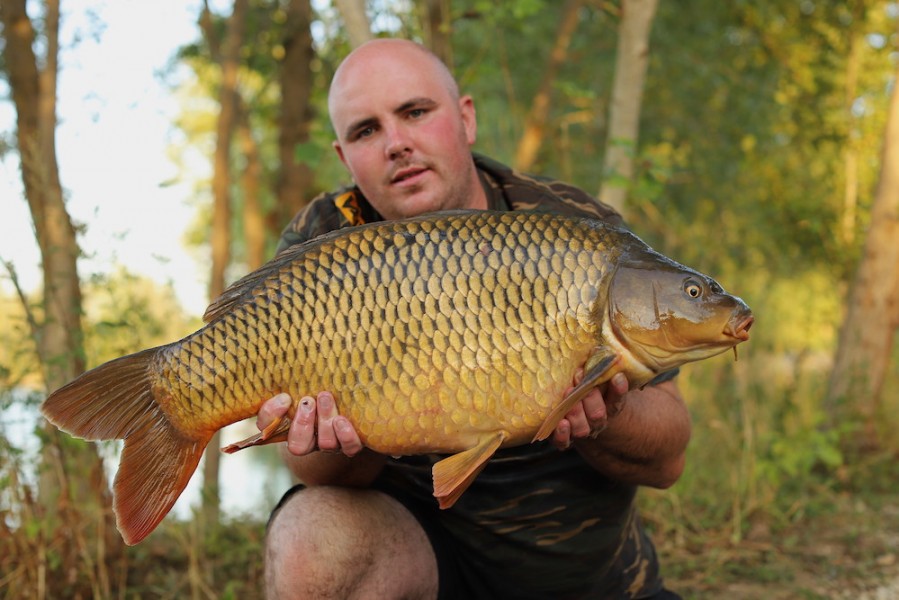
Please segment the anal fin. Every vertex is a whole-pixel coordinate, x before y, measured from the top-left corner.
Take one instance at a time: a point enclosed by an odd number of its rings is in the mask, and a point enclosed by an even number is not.
[[[471,484],[506,438],[506,433],[502,431],[496,431],[482,437],[476,446],[453,455],[438,462],[433,466],[432,473],[434,485],[434,495],[438,500],[440,509],[445,509],[451,507]]]
[[[608,379],[608,373],[616,358],[616,354],[610,353],[599,357],[599,361],[591,367],[577,386],[552,410],[538,430],[532,441],[538,441],[546,439],[554,430],[558,424],[577,402],[583,399],[590,390]]]

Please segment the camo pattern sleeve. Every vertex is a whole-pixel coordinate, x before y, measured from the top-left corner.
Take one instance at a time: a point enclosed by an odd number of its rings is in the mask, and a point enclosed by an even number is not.
[[[335,192],[323,193],[313,199],[301,210],[294,217],[282,232],[276,252],[279,253],[290,246],[307,241],[325,233],[345,227],[359,225],[369,222],[381,220],[361,193],[356,187],[344,187]]]
[[[474,159],[479,172],[488,176],[481,179],[487,189],[491,208],[500,208],[503,202],[511,209],[579,216],[588,216],[600,219],[615,225],[624,225],[623,218],[614,209],[577,187],[551,178],[521,173],[497,161],[475,153]]]

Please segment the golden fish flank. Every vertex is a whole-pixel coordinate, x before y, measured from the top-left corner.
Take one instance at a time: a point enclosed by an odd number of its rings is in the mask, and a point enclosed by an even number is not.
[[[391,455],[431,452],[454,453],[434,467],[435,494],[443,508],[452,505],[498,447],[546,438],[568,409],[592,388],[624,370],[633,385],[643,385],[661,371],[720,352],[748,338],[751,315],[747,307],[707,277],[656,254],[631,233],[593,220],[526,213],[458,212],[341,230],[292,248],[232,286],[207,310],[207,326],[177,342],[111,361],[87,373],[52,394],[42,407],[46,416],[63,429],[86,439],[126,439],[115,487],[118,525],[128,543],[137,543],[157,525],[180,494],[211,435],[221,427],[256,414],[262,401],[284,390],[295,397],[330,389],[368,448]],[[283,439],[288,419],[252,439],[228,449]],[[587,366],[585,379],[563,399],[577,368]],[[691,291],[704,290],[699,299],[683,293],[688,280]]]

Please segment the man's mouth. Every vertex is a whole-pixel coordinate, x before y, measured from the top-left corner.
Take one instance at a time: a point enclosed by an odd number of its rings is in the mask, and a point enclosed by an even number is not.
[[[394,174],[390,181],[391,184],[397,184],[413,178],[425,172],[427,169],[423,167],[411,167],[409,168],[401,169]]]

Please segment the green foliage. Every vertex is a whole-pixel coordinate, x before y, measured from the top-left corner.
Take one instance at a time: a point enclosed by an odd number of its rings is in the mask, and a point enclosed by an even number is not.
[[[116,272],[95,275],[84,287],[84,306],[86,325],[85,344],[89,365],[94,366],[117,357],[142,349],[174,341],[200,327],[201,323],[198,319],[186,316],[170,286],[161,286],[147,279],[128,272],[120,267]]]

